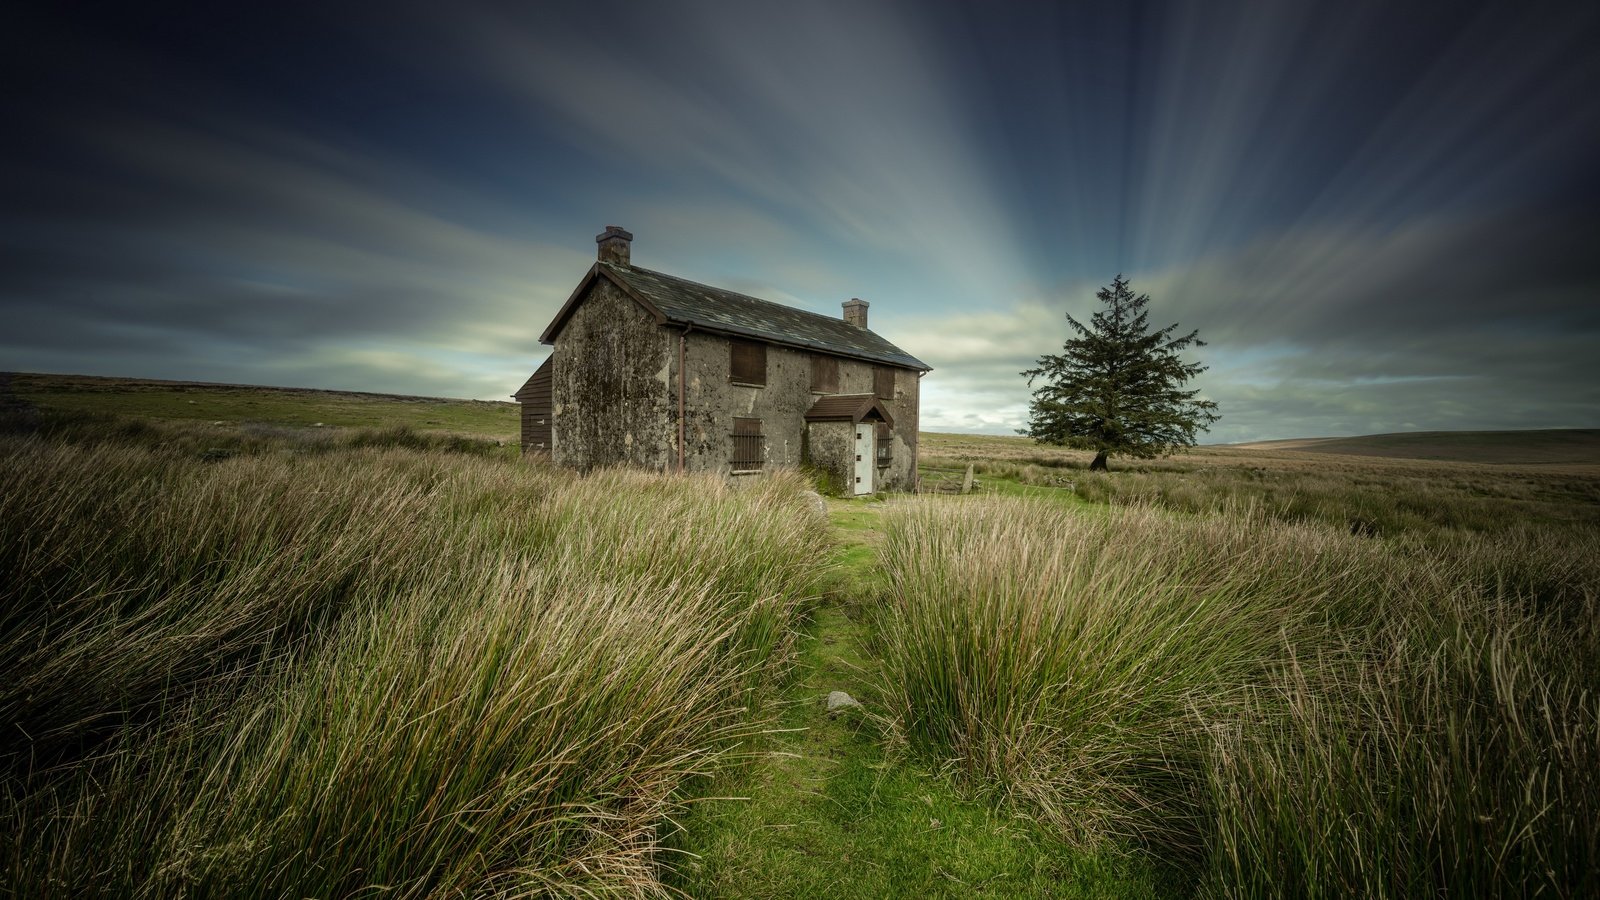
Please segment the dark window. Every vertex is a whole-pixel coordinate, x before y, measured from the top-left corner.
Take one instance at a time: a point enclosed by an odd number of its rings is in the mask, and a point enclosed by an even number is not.
[[[895,390],[895,369],[886,367],[874,367],[874,392],[877,398],[894,400]]]
[[[763,386],[767,385],[766,358],[766,344],[748,341],[732,340],[730,344],[730,380],[736,383]]]
[[[887,467],[892,463],[893,441],[893,431],[887,423],[879,422],[877,426],[876,446],[877,450],[876,459],[878,467]]]
[[[821,393],[837,393],[839,389],[839,367],[837,357],[817,355],[812,357],[812,368],[811,391]]]
[[[746,471],[762,469],[764,460],[764,439],[761,428],[761,420],[754,418],[735,418],[732,439],[733,446],[731,462],[732,469],[736,471]]]

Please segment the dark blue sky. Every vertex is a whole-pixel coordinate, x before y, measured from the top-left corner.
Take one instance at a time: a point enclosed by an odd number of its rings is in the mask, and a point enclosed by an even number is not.
[[[925,381],[925,428],[1005,432],[1023,423],[1029,390],[1017,372],[1067,337],[1063,313],[1089,314],[1094,290],[1120,272],[1153,297],[1153,319],[1200,328],[1210,369],[1197,383],[1223,411],[1213,441],[1422,429],[1600,426],[1600,9],[1591,4],[1219,3],[1163,4],[687,3],[363,5],[359,6],[54,4],[8,16],[3,46],[9,138],[0,147],[0,368],[505,398],[545,355],[536,337],[587,267],[604,224],[632,229],[636,263],[835,315],[849,296],[870,300],[874,328],[937,368]]]

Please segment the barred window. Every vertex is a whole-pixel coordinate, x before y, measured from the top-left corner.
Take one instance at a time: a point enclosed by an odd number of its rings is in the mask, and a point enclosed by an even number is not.
[[[876,455],[877,466],[881,468],[891,465],[893,458],[893,433],[891,428],[887,423],[879,422],[877,426]]]
[[[735,340],[730,340],[730,381],[735,383],[759,386],[766,386],[767,380],[766,345],[758,342]]]
[[[839,389],[839,370],[838,359],[832,356],[814,355],[812,359],[811,391],[819,393],[837,393]]]
[[[760,419],[735,417],[733,423],[731,468],[735,471],[750,471],[762,469],[764,460],[764,438]]]
[[[874,367],[874,392],[877,398],[893,400],[895,395],[896,381],[895,369],[888,367]]]

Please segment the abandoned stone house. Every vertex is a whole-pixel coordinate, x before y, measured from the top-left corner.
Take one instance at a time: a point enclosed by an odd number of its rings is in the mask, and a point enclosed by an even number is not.
[[[555,463],[581,469],[620,464],[667,472],[717,472],[736,478],[806,464],[826,473],[844,492],[858,494],[915,488],[920,378],[931,368],[867,328],[868,303],[855,298],[843,303],[843,318],[824,316],[631,265],[631,233],[610,225],[598,238],[598,258],[540,337],[553,352],[513,397],[521,404],[523,452],[549,454]]]

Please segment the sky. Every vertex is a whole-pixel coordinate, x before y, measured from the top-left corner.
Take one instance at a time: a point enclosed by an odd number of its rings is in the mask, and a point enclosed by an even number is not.
[[[924,430],[1009,433],[1026,424],[1030,389],[1020,372],[1068,338],[1067,313],[1087,322],[1097,290],[1121,273],[1151,299],[1151,323],[1198,330],[1207,344],[1188,355],[1210,367],[1191,384],[1220,406],[1206,443],[1419,430],[1600,426],[1600,4],[1210,2],[1178,3],[697,2],[452,3],[46,4],[9,10],[0,43],[7,139],[0,143],[0,369],[506,399],[549,352],[537,338],[595,258],[594,236],[611,223],[632,231],[635,264],[834,316],[849,297],[868,299],[873,329],[935,368],[923,381]]]

